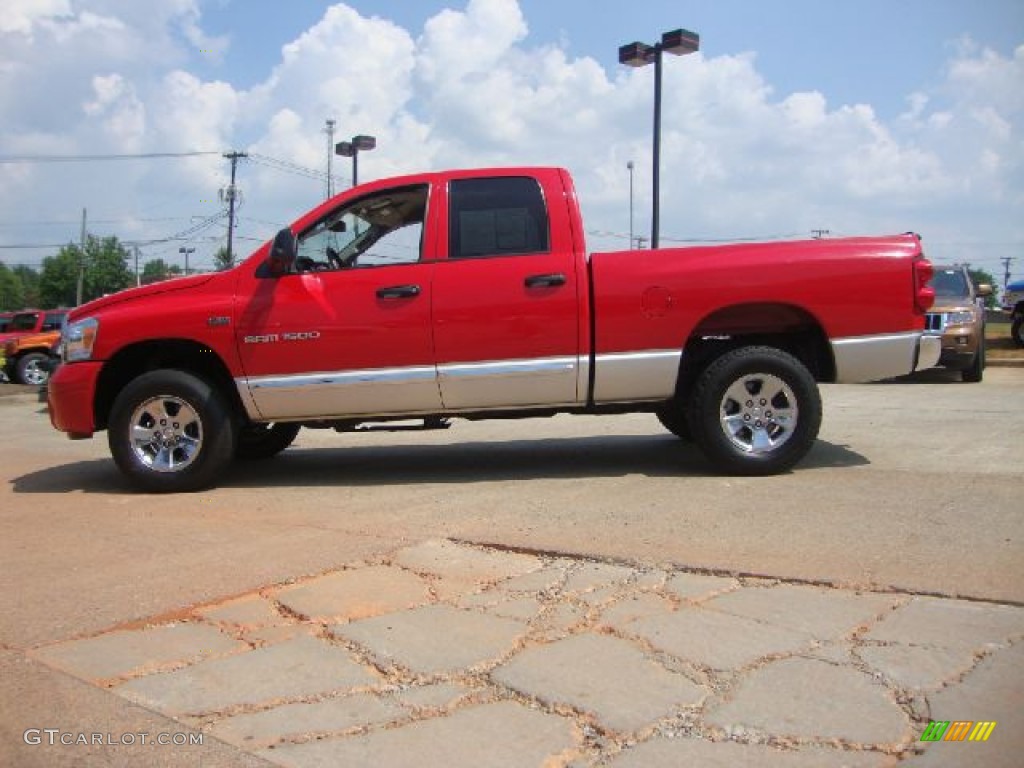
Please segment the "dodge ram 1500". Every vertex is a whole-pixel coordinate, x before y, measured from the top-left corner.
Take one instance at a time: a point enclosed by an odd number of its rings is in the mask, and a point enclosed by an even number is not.
[[[653,412],[669,431],[696,444],[720,472],[753,475],[785,472],[806,455],[816,438],[822,415],[817,382],[860,382],[896,376],[936,364],[938,341],[923,334],[932,270],[916,235],[586,253],[580,210],[570,173],[558,168],[510,168],[427,173],[375,181],[344,192],[302,216],[232,269],[131,289],[73,309],[63,333],[63,360],[48,388],[52,424],[76,439],[106,429],[113,459],[135,486],[146,491],[183,491],[214,485],[230,460],[269,457],[288,447],[301,427],[353,429],[362,422],[422,418],[426,425],[444,425],[450,417],[477,419],[580,413]]]

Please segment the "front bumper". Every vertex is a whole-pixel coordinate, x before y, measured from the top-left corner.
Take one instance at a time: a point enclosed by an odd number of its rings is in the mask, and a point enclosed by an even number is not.
[[[67,433],[70,439],[83,439],[91,437],[95,433],[94,407],[97,380],[101,369],[101,363],[91,361],[60,365],[48,382],[48,406],[51,423],[57,430]]]

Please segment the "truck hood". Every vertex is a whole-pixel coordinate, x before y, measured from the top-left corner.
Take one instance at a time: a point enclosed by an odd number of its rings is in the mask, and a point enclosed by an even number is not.
[[[188,290],[206,284],[222,273],[212,273],[171,279],[145,286],[129,289],[95,299],[73,310],[68,317],[68,322],[73,322],[96,313],[98,311],[116,304],[184,290]]]

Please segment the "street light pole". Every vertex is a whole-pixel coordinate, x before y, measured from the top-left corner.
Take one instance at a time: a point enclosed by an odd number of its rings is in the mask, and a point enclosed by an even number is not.
[[[195,248],[180,247],[178,252],[184,255],[184,273],[187,277],[189,273],[189,255],[195,252]]]
[[[373,150],[376,146],[376,141],[375,137],[366,135],[356,135],[349,141],[340,142],[335,145],[335,153],[339,155],[352,158],[352,187],[358,186],[358,156],[359,152]]]
[[[634,235],[634,162],[631,160],[627,162],[627,167],[629,175],[629,249],[633,249],[635,244]]]
[[[660,155],[661,133],[662,54],[666,51],[675,55],[685,55],[699,50],[699,34],[683,29],[679,29],[663,34],[660,42],[653,45],[636,42],[619,47],[619,63],[635,67],[642,67],[653,62],[655,67],[654,118],[653,135],[652,215],[651,249],[659,248],[660,206]]]

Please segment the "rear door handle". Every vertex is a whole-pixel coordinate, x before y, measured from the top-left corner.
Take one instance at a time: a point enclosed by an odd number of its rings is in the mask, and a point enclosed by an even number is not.
[[[564,285],[566,282],[566,275],[559,273],[533,275],[526,278],[524,282],[527,288],[542,287],[551,287]]]
[[[376,296],[381,299],[395,299],[412,298],[418,296],[421,290],[419,285],[412,284],[410,285],[401,285],[382,288],[377,289]]]

